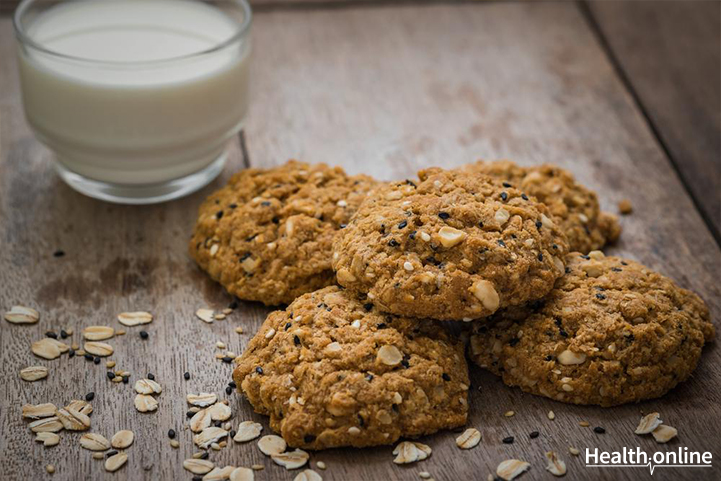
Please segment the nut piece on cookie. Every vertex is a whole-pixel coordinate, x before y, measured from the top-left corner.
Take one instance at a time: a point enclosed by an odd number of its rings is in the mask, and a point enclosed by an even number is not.
[[[333,237],[348,221],[375,182],[368,176],[349,176],[339,167],[290,161],[284,165],[270,169],[247,169],[235,174],[226,186],[209,196],[200,208],[198,218],[190,244],[190,253],[202,269],[234,295],[242,299],[259,301],[269,305],[288,303],[300,295],[331,284],[335,281],[330,260]]]
[[[597,250],[587,255],[572,252],[567,259],[568,273],[560,279],[545,299],[527,306],[500,311],[489,319],[489,324],[474,325],[469,347],[470,358],[479,365],[502,377],[505,384],[520,387],[525,391],[567,403],[610,406],[660,397],[691,375],[700,357],[704,344],[714,338],[715,333],[706,304],[693,292],[680,288],[669,279],[636,262],[615,257],[606,257]]]
[[[400,437],[414,437],[464,425],[467,417],[468,373],[462,343],[447,332],[443,326],[430,321],[397,317],[382,313],[368,300],[361,301],[345,290],[332,286],[301,296],[284,310],[271,313],[238,361],[233,378],[258,413],[269,415],[271,428],[280,434],[292,448],[323,449],[344,446],[360,447],[395,443]],[[265,336],[274,329],[274,336]]]
[[[616,216],[600,211],[596,193],[577,183],[571,173],[557,166],[549,164],[527,167],[520,166],[510,161],[481,161],[463,166],[463,170],[484,174],[511,185],[547,205],[552,215],[568,238],[570,250],[587,253],[617,239],[621,230]]]
[[[564,271],[563,260],[568,252],[566,237],[551,216],[547,207],[521,191],[486,176],[474,173],[433,168],[419,172],[419,181],[394,182],[380,186],[362,204],[347,226],[336,237],[333,248],[333,264],[339,284],[356,293],[366,295],[382,310],[399,315],[442,320],[470,320],[488,316],[500,308],[528,303],[545,295]]]

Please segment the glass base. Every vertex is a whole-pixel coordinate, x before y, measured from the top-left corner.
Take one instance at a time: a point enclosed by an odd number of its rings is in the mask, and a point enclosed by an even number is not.
[[[69,170],[58,162],[55,163],[56,170],[61,178],[72,188],[78,192],[90,197],[113,203],[138,205],[159,203],[179,198],[194,192],[207,185],[219,175],[225,164],[228,152],[224,151],[221,155],[202,170],[181,178],[159,183],[138,185],[120,184],[114,184],[90,179]]]

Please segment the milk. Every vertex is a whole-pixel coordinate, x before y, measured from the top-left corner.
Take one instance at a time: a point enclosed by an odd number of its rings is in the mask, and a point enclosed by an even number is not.
[[[20,46],[19,62],[26,117],[39,139],[54,151],[59,162],[68,170],[93,180],[117,184],[137,185],[169,181],[195,173],[212,163],[222,155],[229,138],[238,133],[248,105],[248,38],[237,39],[211,53],[201,53],[231,39],[239,30],[238,22],[220,10],[199,1],[185,0],[93,0],[61,3],[44,11],[28,25],[26,35],[52,54],[32,47]]]

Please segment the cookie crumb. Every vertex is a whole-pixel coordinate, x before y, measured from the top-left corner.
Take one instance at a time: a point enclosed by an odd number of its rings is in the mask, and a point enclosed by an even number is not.
[[[633,212],[633,207],[629,199],[622,199],[618,204],[618,208],[620,213],[624,215],[627,215]]]

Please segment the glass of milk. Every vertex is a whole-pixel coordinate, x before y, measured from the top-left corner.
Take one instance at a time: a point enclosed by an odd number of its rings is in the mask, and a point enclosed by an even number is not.
[[[210,2],[199,0],[24,0],[14,15],[23,100],[26,118],[39,140],[54,152],[58,174],[74,189],[92,197],[118,203],[141,204],[160,202],[179,197],[203,187],[219,174],[225,162],[228,141],[240,131],[248,106],[248,62],[250,47],[251,10],[246,0],[221,0]]]

